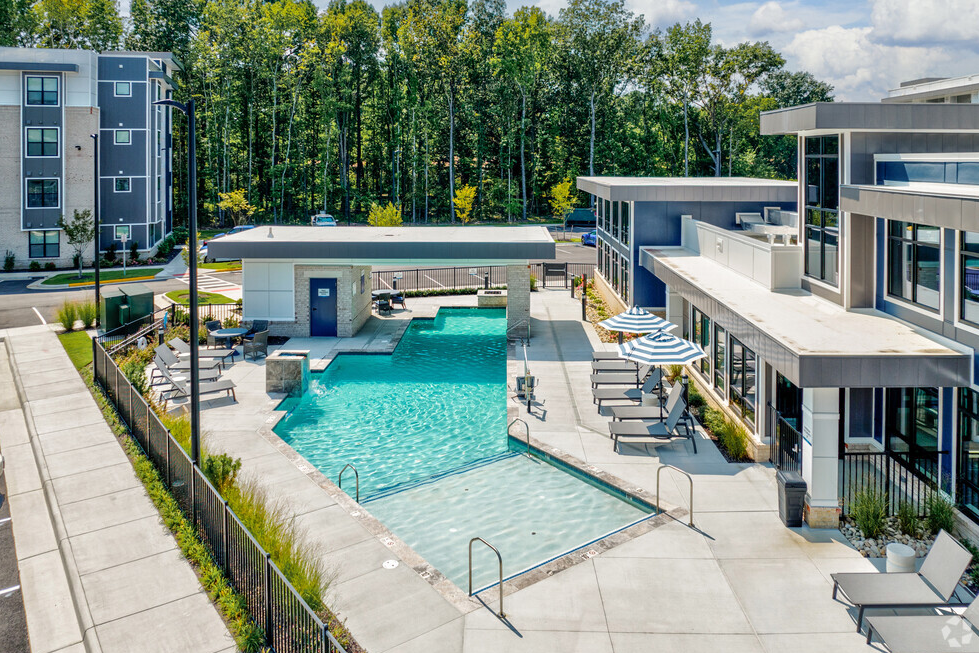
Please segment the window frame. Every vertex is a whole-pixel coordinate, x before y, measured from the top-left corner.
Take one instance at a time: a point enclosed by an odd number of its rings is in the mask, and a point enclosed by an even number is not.
[[[977,266],[973,269],[979,272],[979,241],[977,241],[977,250],[973,252],[965,250],[964,246],[966,234],[971,233],[979,237],[979,232],[971,232],[961,229],[957,234],[957,256],[960,269],[956,281],[956,292],[959,314],[959,320],[975,327],[979,327],[979,290],[976,294],[977,318],[973,320],[966,318],[966,298],[965,293],[969,289],[966,283],[966,273],[970,268],[966,265],[966,261],[973,260],[977,262]]]
[[[132,193],[131,177],[114,177],[113,180],[113,193]],[[119,182],[124,181],[126,182],[126,190],[119,190]]]
[[[695,306],[692,306],[691,320],[693,327],[691,332],[692,336],[692,341],[708,351],[711,346],[712,332],[713,324],[711,318]],[[713,363],[708,356],[700,359],[698,366],[701,372],[710,380]]]
[[[631,206],[631,202],[625,201],[619,203],[621,204],[620,211],[621,223],[620,227],[621,241],[623,245],[629,246]]]
[[[974,521],[979,521],[979,449],[971,451],[967,444],[979,445],[979,393],[971,388],[958,388],[956,396],[958,461],[956,479],[956,505]],[[976,463],[976,472],[969,473],[970,452],[977,455],[970,459]],[[962,498],[967,495],[973,498],[973,502],[967,503]],[[975,439],[965,439],[971,433],[976,436]],[[973,422],[973,429],[968,428],[968,421]]]
[[[61,189],[60,178],[52,177],[46,178],[29,178],[25,179],[25,197],[24,204],[26,209],[30,210],[57,209],[61,209]],[[49,205],[31,206],[31,188],[32,182],[51,182],[55,182],[57,186],[56,197],[57,195],[57,201],[55,205]],[[50,193],[42,190],[41,194],[43,202],[43,196]]]
[[[906,221],[887,219],[885,223],[885,277],[884,284],[886,296],[890,299],[911,304],[915,307],[936,314],[941,314],[943,299],[942,266],[943,229],[939,227],[934,228],[938,236],[938,243],[917,239],[918,228],[923,227],[932,228],[928,226]],[[938,261],[937,307],[933,307],[919,301],[918,293],[919,251],[923,248],[935,251]],[[910,267],[911,275],[911,298],[892,292],[892,265],[894,264],[892,248],[896,243],[902,251],[902,259],[905,251],[911,251]],[[903,225],[900,236],[893,235],[891,227],[894,223]],[[910,226],[913,236],[909,238],[905,235]],[[909,263],[905,260],[901,260],[903,270]],[[902,285],[907,282],[902,271]]]
[[[113,129],[113,145],[127,146],[132,144],[132,129]],[[118,139],[119,134],[124,133],[128,134],[128,140],[125,142],[120,142]]]
[[[24,82],[24,105],[29,106],[52,107],[60,106],[61,92],[60,76],[56,75],[25,75]],[[45,95],[53,92],[48,90],[44,89],[44,80],[55,80],[54,96],[55,102],[44,102]],[[40,91],[31,91],[29,88],[31,79],[40,79],[42,87]],[[41,102],[30,102],[30,93],[40,93]]]
[[[60,127],[46,126],[30,126],[25,128],[24,145],[24,154],[25,158],[59,158],[61,154],[60,140]],[[54,142],[55,148],[55,154],[31,154],[30,151],[31,142],[30,137],[31,132],[42,132],[42,140],[33,144],[40,144],[43,152],[44,145],[51,144],[43,140],[44,132],[55,132],[55,138]]]
[[[133,82],[124,80],[113,81],[113,93],[114,97],[132,97],[132,86]],[[127,85],[128,91],[127,93],[119,93],[119,85],[123,84]]]
[[[885,388],[884,421],[884,441],[885,449],[898,459],[904,467],[922,479],[934,482],[940,481],[940,456],[950,453],[940,449],[942,428],[941,422],[942,406],[941,391],[935,387],[916,387],[902,388]],[[934,391],[937,402],[935,410],[935,428],[938,434],[934,451],[930,451],[917,442],[917,430],[913,435],[914,440],[909,440],[912,434],[904,433],[901,428],[919,424],[918,416],[921,409],[919,391],[930,391]],[[896,393],[909,393],[910,401],[909,413],[912,417],[907,423],[898,425],[899,411],[897,406],[893,405],[896,399],[900,403],[901,397]],[[894,450],[893,440],[899,440],[908,448],[905,450]],[[926,465],[921,465],[918,461],[924,461]]]
[[[803,137],[803,156],[804,164],[801,173],[802,178],[804,207],[802,215],[805,221],[803,230],[804,266],[804,276],[839,288],[840,266],[840,243],[842,232],[840,223],[839,190],[841,183],[842,169],[840,162],[842,151],[842,139],[839,134]],[[832,278],[827,277],[827,246],[830,239],[835,239],[837,253]],[[835,192],[832,196],[827,197],[827,161],[834,161],[836,173]],[[817,272],[810,269],[811,256],[810,244],[813,240],[819,244],[818,260],[819,268]],[[810,184],[810,173],[813,166],[817,168],[818,184]],[[814,201],[810,193],[813,188],[817,191]],[[827,144],[835,139],[835,146],[831,147]],[[818,142],[818,147],[814,148],[809,147]]]
[[[712,353],[711,357],[714,370],[712,378],[712,385],[721,391],[725,393],[728,386],[728,378],[727,369],[728,359],[727,332],[725,328],[716,324],[714,326],[714,340],[711,351]]]
[[[728,398],[733,409],[748,423],[754,428],[757,415],[757,376],[758,358],[756,353],[736,338],[731,335],[730,340],[730,363],[731,371],[728,386]],[[751,383],[752,391],[750,404],[747,399],[749,383],[749,358],[752,362],[751,369]],[[735,355],[737,349],[741,350],[742,354],[739,362]]]
[[[60,230],[53,229],[47,230],[33,230],[28,232],[28,259],[53,258],[60,258]],[[42,234],[42,239],[40,243],[33,243],[32,238],[37,234]],[[54,243],[48,242],[47,234],[55,234],[57,237]],[[40,247],[41,254],[36,256],[34,253],[36,247]],[[54,249],[54,254],[48,253],[48,249],[53,245]]]

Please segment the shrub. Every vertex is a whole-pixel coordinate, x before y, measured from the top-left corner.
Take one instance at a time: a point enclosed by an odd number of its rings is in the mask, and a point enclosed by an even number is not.
[[[4,265],[3,269],[8,272],[13,270],[15,266],[16,256],[9,250],[7,250],[4,257]]]
[[[227,493],[235,483],[242,464],[240,458],[233,458],[227,454],[223,453],[215,456],[206,456],[203,460],[202,470],[221,495],[227,494]]]
[[[888,506],[886,496],[874,489],[864,489],[857,492],[852,500],[851,515],[854,521],[865,537],[875,539],[884,533],[887,520]]]
[[[189,230],[184,227],[175,227],[172,232],[172,235],[176,243],[182,243],[188,240],[189,236]]]
[[[146,369],[154,355],[153,349],[149,347],[143,349],[134,346],[127,349],[125,353],[120,357],[116,361],[120,369],[133,386],[144,396],[148,390],[148,382]]]
[[[946,497],[943,493],[935,492],[927,498],[925,503],[927,513],[926,524],[931,532],[937,534],[940,530],[944,530],[950,534],[953,534],[955,530],[955,510],[954,506]]]
[[[44,264],[44,270],[47,271],[54,271],[56,270],[56,266],[54,262],[49,261]]]
[[[746,429],[740,424],[725,420],[718,436],[719,441],[723,444],[731,458],[738,461],[749,460],[749,435]]]
[[[130,258],[133,262],[137,262],[139,259],[139,244],[137,240],[133,240],[130,246]]]
[[[222,328],[238,328],[240,325],[240,320],[235,317],[228,317],[223,320],[222,324]]]
[[[34,260],[30,262],[29,266],[29,270],[33,272],[36,272],[42,270],[41,266],[39,262],[35,260]]]
[[[682,376],[684,370],[684,366],[680,364],[676,364],[672,365],[668,365],[666,369],[667,369],[667,376],[668,380],[672,383],[678,378]]]
[[[94,325],[98,312],[98,308],[94,301],[95,300],[85,300],[78,303],[77,308],[78,318],[82,321],[85,328]]]
[[[537,280],[536,276],[532,275],[530,277],[530,287],[531,291],[536,291],[537,285]]]
[[[56,317],[57,321],[61,324],[65,331],[73,331],[77,316],[77,308],[75,303],[65,300],[57,312]]]
[[[916,536],[919,524],[919,519],[916,511],[912,504],[906,501],[902,501],[898,507],[896,515],[898,526],[901,532],[907,535]]]
[[[108,261],[113,262],[115,261],[118,249],[118,245],[113,242],[107,247],[105,257]]]

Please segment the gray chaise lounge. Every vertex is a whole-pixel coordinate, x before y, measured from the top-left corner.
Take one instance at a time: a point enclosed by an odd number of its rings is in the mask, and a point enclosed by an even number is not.
[[[931,549],[925,558],[918,573],[839,573],[830,575],[834,582],[833,599],[837,598],[838,591],[842,591],[845,598],[858,609],[857,632],[862,630],[864,610],[869,608],[938,607],[957,604],[950,603],[960,579],[972,560],[972,555],[947,532],[940,531]]]
[[[225,379],[221,380],[199,383],[199,395],[204,395],[225,392],[236,402],[235,389],[235,385],[231,380]],[[163,368],[162,372],[173,388],[164,398],[164,408],[166,408],[167,403],[174,398],[182,398],[191,396],[186,381],[173,377],[167,369]]]
[[[215,359],[220,360],[224,365],[224,359],[229,357],[233,358],[236,352],[234,349],[210,349],[199,347],[198,350],[200,359]],[[174,338],[167,343],[177,352],[179,356],[189,356],[191,352],[189,344],[178,338]]]
[[[652,420],[663,419],[670,411],[677,401],[681,401],[683,393],[680,381],[670,387],[667,381],[666,387],[669,388],[665,396],[665,403],[656,405],[630,405],[612,406],[609,410],[614,421],[631,420]]]
[[[593,388],[593,403],[597,403],[599,412],[601,411],[603,401],[622,401],[626,400],[635,401],[640,401],[643,393],[650,394],[654,392],[658,386],[662,377],[662,372],[660,368],[655,368],[652,372],[646,379],[640,388]]]
[[[595,350],[592,354],[592,361],[597,361],[618,360],[622,358],[617,351]]]
[[[591,374],[591,383],[593,388],[599,385],[634,385],[638,388],[643,379],[651,372],[651,366],[643,365],[638,367],[635,371],[617,373],[613,372],[595,373]]]
[[[165,364],[171,371],[185,371],[189,370],[190,364],[189,360],[182,361],[165,345],[159,345],[154,350],[156,354]],[[214,359],[208,359],[206,360],[199,360],[198,364],[199,370],[208,370],[220,368],[222,364],[220,360]]]
[[[979,653],[979,598],[976,598],[961,615],[939,614],[917,615],[881,615],[868,617],[867,645],[871,645],[874,632],[891,653],[937,653],[941,651],[955,651],[963,653]]]
[[[617,360],[609,360],[593,361],[591,365],[593,372],[631,372],[637,370],[637,363],[623,359]]]
[[[613,421],[609,423],[610,434],[613,441],[613,451],[617,451],[617,446],[621,438],[635,438],[650,439],[660,441],[667,441],[677,437],[683,437],[690,439],[693,444],[694,453],[696,453],[696,441],[689,432],[682,436],[678,434],[676,428],[686,409],[686,405],[681,399],[674,403],[665,420],[647,421]]]

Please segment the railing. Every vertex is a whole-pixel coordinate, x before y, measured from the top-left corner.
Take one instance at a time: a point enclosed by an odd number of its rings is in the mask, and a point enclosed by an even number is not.
[[[372,271],[372,288],[376,290],[431,290],[477,288],[507,284],[506,266],[479,266],[477,267],[455,267],[376,271]],[[573,277],[591,273],[595,266],[593,263],[568,263],[565,277],[567,281]],[[546,282],[544,263],[531,264],[531,274],[543,284]],[[553,273],[547,277],[554,277]]]
[[[161,478],[236,591],[244,597],[251,617],[263,631],[266,646],[276,653],[347,653],[329,631],[328,627],[300,596],[225,501],[166,428],[142,396],[129,382],[98,340],[93,340],[93,365],[95,379],[105,392],[135,441],[160,473]]]
[[[802,465],[802,438],[800,432],[770,404],[768,406],[771,418],[772,432],[772,439],[770,449],[770,462],[779,470],[793,471],[801,473]]]
[[[469,545],[468,572],[469,580],[468,595],[473,597],[472,566],[472,544],[478,541],[484,544],[492,550],[498,558],[499,564],[499,599],[500,603],[499,610],[497,614],[503,620],[506,616],[503,604],[503,567],[502,556],[498,549],[481,537],[475,537],[470,540]]]
[[[521,418],[516,418],[510,422],[507,427],[507,432],[508,436],[511,435],[510,432],[512,426],[517,423],[521,423],[525,429],[525,437],[528,457],[531,451],[530,438],[530,430],[529,425],[526,421]]]
[[[338,478],[337,485],[339,489],[342,489],[342,482],[343,474],[347,469],[351,469],[355,476],[355,489],[356,497],[355,499],[358,504],[360,502],[359,495],[359,474],[357,469],[353,465],[348,463],[339,473]]]
[[[508,327],[506,331],[506,335],[508,342],[519,340],[525,342],[529,342],[530,338],[530,323],[529,318],[525,320],[521,320]]]
[[[151,313],[131,321],[96,337],[98,341],[112,353],[114,349],[120,349],[136,341],[140,337],[152,332],[161,324],[169,312],[170,316],[168,319],[173,320],[172,307],[157,309]]]
[[[936,490],[936,483],[916,470],[908,466],[892,452],[845,453],[840,462],[840,490],[842,515],[851,514],[854,498],[863,491],[872,491],[884,497],[888,505],[888,515],[894,515],[902,503],[909,503],[921,518],[927,514],[927,500]]]
[[[689,497],[689,526],[694,527],[694,488],[692,476],[688,473],[672,465],[662,465],[657,469],[656,480],[656,506],[661,512],[660,503],[660,476],[663,469],[669,469],[679,473],[688,479],[690,488]]]

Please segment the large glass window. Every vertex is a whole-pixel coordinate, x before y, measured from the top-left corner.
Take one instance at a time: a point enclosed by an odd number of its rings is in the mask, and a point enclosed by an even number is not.
[[[807,275],[835,285],[838,281],[839,251],[839,137],[835,135],[805,138],[805,177],[806,181],[805,202],[806,229],[805,234],[805,271]]]
[[[27,156],[32,157],[58,157],[58,134],[57,128],[28,128],[26,136],[27,146]]]
[[[938,481],[939,406],[939,393],[937,388],[889,388],[886,392],[885,420],[886,434],[886,447],[907,467],[933,481]]]
[[[959,392],[959,444],[960,448],[957,498],[960,506],[971,514],[974,519],[979,519],[979,393],[967,388],[962,388]]]
[[[58,77],[27,76],[26,81],[26,105],[46,105],[55,106],[59,104],[58,95]]]
[[[704,349],[705,352],[710,350],[711,319],[694,307],[692,312],[693,332],[693,341]],[[699,360],[700,371],[710,379],[710,360],[706,357]]]
[[[59,205],[59,181],[56,179],[29,179],[27,182],[27,208],[57,208]]]
[[[626,304],[630,305],[629,284],[630,267],[628,257],[621,257],[621,286],[620,295]]]
[[[961,318],[979,325],[979,233],[969,232],[961,232],[960,254],[961,260],[961,289],[960,293],[961,301]]]
[[[621,210],[621,235],[620,240],[625,245],[629,245],[629,234],[630,212],[631,203],[627,202],[620,202]]]
[[[753,425],[755,421],[756,375],[756,357],[754,352],[741,344],[738,340],[732,337],[731,342],[730,365],[731,369],[730,378],[730,391],[729,395],[732,405],[746,421]]]
[[[45,231],[33,231],[29,232],[29,258],[55,258],[59,256],[59,250],[60,232],[56,230],[49,230]]]
[[[940,308],[940,230],[936,227],[927,226],[892,220],[888,222],[888,273],[887,286],[889,294],[936,311]]]
[[[603,214],[604,215],[603,228],[606,232],[610,232],[610,218],[611,214],[610,203],[608,200],[603,200],[604,205],[604,209]]]
[[[611,231],[612,237],[618,241],[619,236],[620,202],[612,202]]]
[[[719,390],[724,391],[726,384],[726,330],[718,325],[715,328],[715,334],[713,352],[714,380],[714,384]]]

